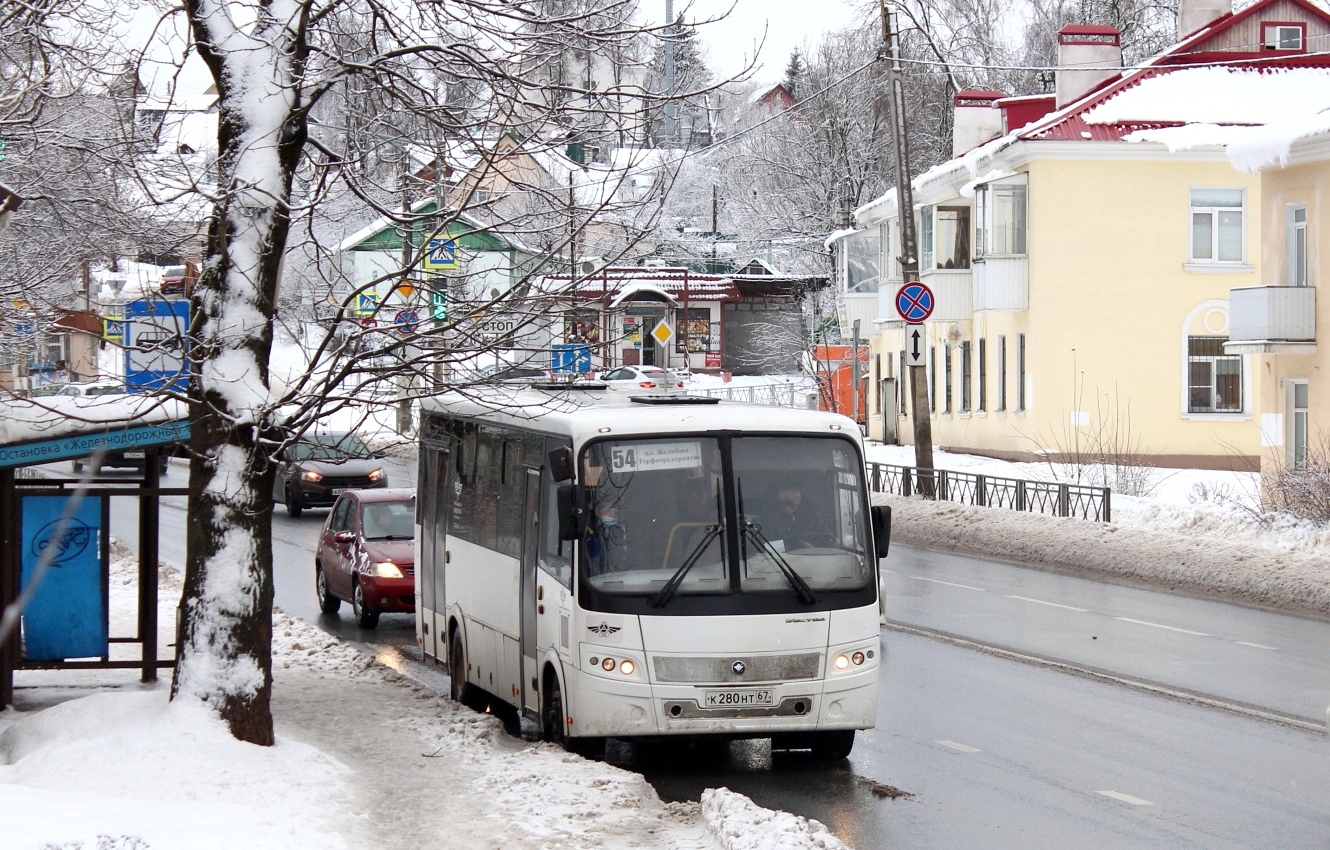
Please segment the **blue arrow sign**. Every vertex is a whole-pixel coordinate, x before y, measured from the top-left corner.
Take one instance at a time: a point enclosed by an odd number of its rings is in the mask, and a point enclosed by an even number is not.
[[[922,323],[932,314],[935,304],[933,294],[929,288],[920,282],[912,282],[903,286],[896,296],[895,305],[898,313],[902,319],[909,323]]]

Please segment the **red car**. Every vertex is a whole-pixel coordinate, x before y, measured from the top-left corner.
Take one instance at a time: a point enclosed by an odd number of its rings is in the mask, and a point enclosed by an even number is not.
[[[344,600],[350,602],[358,624],[365,628],[374,628],[383,612],[414,613],[414,536],[415,490],[408,487],[366,490],[349,490],[339,496],[323,526],[316,551],[315,584],[321,611],[336,614]]]

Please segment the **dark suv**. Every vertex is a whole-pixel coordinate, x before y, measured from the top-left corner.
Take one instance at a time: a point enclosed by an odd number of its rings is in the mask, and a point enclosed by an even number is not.
[[[341,494],[350,489],[387,488],[390,482],[381,462],[382,456],[371,451],[356,435],[349,433],[318,433],[304,435],[281,454],[274,482],[273,500],[284,504],[290,517],[299,517],[306,507],[330,507]]]

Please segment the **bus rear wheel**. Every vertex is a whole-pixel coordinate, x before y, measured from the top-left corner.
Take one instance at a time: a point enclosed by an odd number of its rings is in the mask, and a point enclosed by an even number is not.
[[[558,680],[552,677],[545,699],[542,715],[542,736],[544,740],[560,745],[565,750],[587,758],[593,758],[604,754],[605,741],[603,738],[589,737],[570,737],[567,733],[567,717]]]
[[[476,688],[466,681],[465,650],[460,633],[454,632],[449,642],[448,666],[450,681],[450,696],[452,700],[469,707],[473,707],[477,697]]]

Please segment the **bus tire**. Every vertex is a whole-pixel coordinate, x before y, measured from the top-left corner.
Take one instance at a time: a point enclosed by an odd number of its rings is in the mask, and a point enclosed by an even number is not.
[[[546,696],[542,713],[542,735],[545,740],[559,745],[567,751],[588,758],[594,758],[604,754],[605,739],[596,737],[571,737],[567,734],[566,715],[561,692],[557,678],[552,676]]]
[[[849,756],[854,746],[856,734],[855,730],[839,730],[835,731],[826,731],[814,733],[811,747],[813,755],[817,758],[825,760],[843,760]]]
[[[459,630],[455,630],[451,636],[448,647],[448,666],[450,681],[450,696],[452,700],[468,707],[473,707],[477,697],[476,688],[466,681],[465,650]]]

